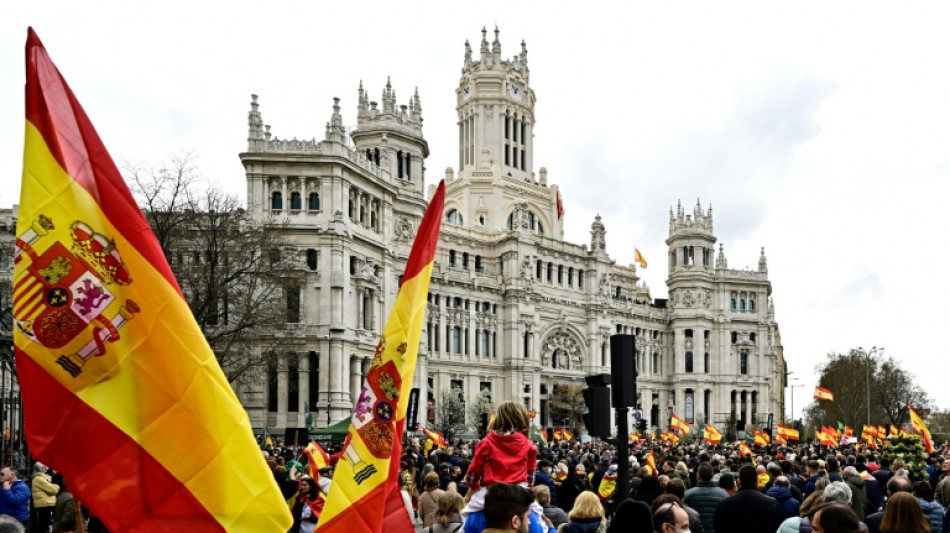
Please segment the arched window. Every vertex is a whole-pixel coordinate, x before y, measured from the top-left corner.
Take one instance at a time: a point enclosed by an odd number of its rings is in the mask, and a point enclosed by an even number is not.
[[[690,350],[685,353],[685,372],[689,373],[693,373],[693,354]]]
[[[651,372],[652,374],[656,374],[658,371],[658,362],[659,358],[658,353],[654,352],[652,355],[652,359]]]
[[[578,269],[578,288],[583,288],[584,286],[584,270],[580,269],[579,271]]]
[[[546,279],[547,277],[547,282],[552,282],[553,274],[553,264],[550,262],[548,262],[546,272],[547,274]]]
[[[308,211],[320,211],[320,198],[318,193],[314,192],[309,194],[308,201]]]
[[[272,192],[271,210],[279,211],[283,209],[282,204],[283,206],[282,197],[282,193],[278,191]]]
[[[290,207],[292,211],[299,211],[302,207],[302,201],[300,193],[295,191],[291,193],[290,202]]]
[[[467,270],[469,266],[469,255],[467,252],[463,252],[462,257],[462,268]]]
[[[542,277],[542,263],[539,259],[536,263],[536,279],[540,280]]]
[[[483,270],[482,264],[481,261],[481,257],[480,255],[476,255],[474,259],[474,268],[476,272],[482,272]]]
[[[745,299],[740,299],[740,309],[741,311],[745,311],[746,309],[746,304]]]
[[[754,333],[750,333],[749,338],[750,341],[754,344],[756,341],[756,334]]]
[[[449,250],[449,266],[453,267],[456,266],[456,254],[455,250]]]
[[[755,311],[755,300],[750,298],[748,303],[749,309],[749,311]]]
[[[709,374],[710,370],[710,355],[707,351],[704,355],[704,372]]]
[[[449,223],[455,225],[463,225],[463,218],[460,212],[456,209],[451,209],[446,215],[445,220]]]
[[[730,299],[730,310],[736,310],[736,300],[737,299],[734,298]]]
[[[307,249],[307,265],[310,270],[317,270],[318,262],[318,254],[317,250],[313,249]]]
[[[748,374],[748,352],[745,350],[741,350],[740,353],[739,365],[740,367],[740,374],[744,375]]]
[[[563,265],[558,265],[557,274],[557,283],[559,284],[563,284],[563,279],[564,269]]]

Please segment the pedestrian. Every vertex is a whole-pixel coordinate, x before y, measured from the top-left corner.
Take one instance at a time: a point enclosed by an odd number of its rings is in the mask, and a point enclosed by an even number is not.
[[[69,533],[74,532],[77,528],[77,524],[74,501],[73,495],[68,491],[65,480],[58,478],[60,490],[55,500],[54,512],[52,520],[52,533]]]
[[[537,449],[528,437],[530,422],[527,410],[522,403],[509,401],[499,405],[496,410],[496,417],[489,434],[476,445],[474,456],[467,475],[467,482],[472,495],[467,506],[462,512],[463,519],[471,513],[482,509],[487,488],[497,482],[517,484],[531,489],[534,479],[534,472],[537,462]]]
[[[921,506],[923,512],[930,524],[931,533],[942,533],[943,529],[943,518],[945,510],[939,503],[933,501],[933,491],[928,481],[918,481],[914,487],[914,494],[917,498]]]
[[[688,515],[676,502],[670,502],[660,506],[653,515],[653,530],[657,533],[689,533],[690,529],[690,524]]]
[[[0,468],[0,515],[7,515],[12,517],[22,524],[24,528],[29,529],[29,507],[31,496],[30,490],[26,483],[17,479],[16,472],[9,467]]]
[[[606,533],[606,521],[604,509],[597,495],[590,491],[583,491],[577,497],[573,507],[568,514],[568,523],[561,525],[558,529],[558,533]]]
[[[573,509],[577,497],[583,492],[590,489],[586,474],[586,469],[582,464],[578,464],[573,471],[562,484],[558,493],[558,506],[566,511]]]
[[[305,476],[300,479],[298,492],[290,506],[293,522],[290,533],[313,533],[322,511],[325,501],[317,483],[309,476]]]
[[[50,529],[54,507],[56,502],[56,497],[60,490],[59,486],[54,484],[46,466],[37,460],[33,468],[33,475],[30,487],[32,494],[32,508],[30,521],[33,533],[47,533]]]
[[[774,481],[773,486],[766,491],[766,495],[775,498],[779,503],[782,513],[783,520],[792,517],[798,516],[800,506],[800,502],[793,498],[790,488],[790,483],[787,477],[783,476],[778,476]]]
[[[911,493],[899,492],[890,497],[886,505],[883,518],[880,524],[880,533],[931,533],[931,525],[925,516],[919,502]]]

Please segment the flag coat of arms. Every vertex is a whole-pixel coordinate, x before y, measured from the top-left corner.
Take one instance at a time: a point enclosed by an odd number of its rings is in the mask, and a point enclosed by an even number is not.
[[[246,415],[197,325],[155,237],[89,119],[32,28],[26,43],[26,119],[22,184],[14,264],[14,341],[27,441],[33,456],[65,475],[72,492],[114,531],[285,531],[293,520],[265,462]]]
[[[441,181],[420,224],[404,273],[404,280],[399,290],[354,409],[341,457],[334,472],[332,488],[317,527],[318,532],[377,533],[386,528],[387,533],[414,533],[414,526],[403,502],[398,479],[401,443],[426,307],[429,286],[444,206],[445,184]]]

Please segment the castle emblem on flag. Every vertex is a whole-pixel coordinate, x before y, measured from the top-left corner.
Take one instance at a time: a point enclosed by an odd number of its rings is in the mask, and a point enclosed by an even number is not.
[[[16,326],[28,339],[49,349],[55,350],[73,345],[76,340],[89,339],[82,345],[74,346],[75,350],[60,356],[55,362],[74,378],[79,376],[88,360],[106,354],[105,343],[119,340],[119,329],[139,311],[135,303],[128,299],[108,317],[110,308],[116,307],[116,288],[129,285],[132,281],[113,240],[95,231],[83,221],[74,221],[69,229],[70,246],[51,237],[55,227],[52,220],[42,214],[17,240],[17,254],[14,261],[18,263],[27,257],[30,262],[14,282],[15,301],[14,316]],[[41,246],[48,240],[52,241],[43,250]]]

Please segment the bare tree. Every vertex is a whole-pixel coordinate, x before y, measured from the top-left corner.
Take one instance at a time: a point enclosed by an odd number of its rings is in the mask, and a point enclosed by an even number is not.
[[[453,439],[465,431],[466,418],[465,404],[463,400],[461,391],[457,389],[445,389],[440,392],[439,402],[436,409],[437,413],[438,427],[446,439]]]
[[[286,292],[287,281],[296,266],[293,258],[281,257],[281,250],[285,247],[280,224],[255,222],[246,212],[237,198],[202,182],[190,153],[153,167],[143,166],[127,167],[134,191],[169,263],[190,308],[229,381],[260,382],[266,357],[280,337],[278,327],[291,320],[287,315],[291,302]]]
[[[469,428],[471,432],[480,434],[480,427],[483,413],[489,417],[494,409],[494,404],[492,400],[491,390],[483,389],[476,396],[473,402],[468,407],[468,420],[470,421]]]
[[[914,380],[913,376],[905,370],[892,358],[888,358],[881,364],[880,371],[873,377],[875,386],[872,390],[872,400],[884,414],[888,422],[899,426],[909,420],[909,406],[917,408],[930,406],[930,399],[926,392]]]

